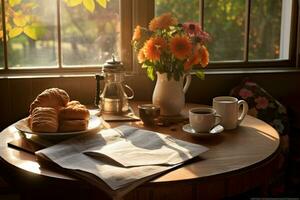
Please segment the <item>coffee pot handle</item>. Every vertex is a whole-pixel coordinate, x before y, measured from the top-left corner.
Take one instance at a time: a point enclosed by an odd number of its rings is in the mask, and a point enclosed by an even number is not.
[[[186,80],[183,90],[184,94],[186,93],[190,85],[191,81],[191,73],[190,75],[189,73],[184,76],[184,77]]]
[[[98,107],[100,99],[100,80],[103,80],[104,78],[104,76],[99,74],[97,74],[95,75],[96,83],[96,89],[95,100],[94,105]]]
[[[246,101],[244,100],[239,100],[238,103],[238,107],[239,109],[241,105],[243,108],[242,112],[238,118],[238,125],[242,122],[244,118],[247,114],[248,110],[248,105]]]
[[[132,92],[131,96],[128,96],[127,99],[133,99],[134,97],[134,93],[133,89],[129,87],[129,86],[125,84],[124,86],[129,90],[130,90],[131,94]]]

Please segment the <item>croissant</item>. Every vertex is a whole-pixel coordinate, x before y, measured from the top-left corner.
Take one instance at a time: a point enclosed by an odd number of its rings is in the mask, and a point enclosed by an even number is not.
[[[59,126],[59,130],[60,132],[64,132],[81,131],[86,130],[88,127],[88,122],[90,121],[86,120],[62,120],[64,121],[60,121]]]
[[[57,109],[58,109],[61,107],[65,107],[70,100],[69,96],[64,90],[57,88],[49,88],[51,89],[47,89],[37,96],[35,100],[31,103],[29,113],[31,114],[33,110],[37,107],[51,107]]]
[[[79,103],[81,102],[76,101],[72,101],[68,103],[67,102],[67,106],[60,109],[59,114],[59,119],[62,120],[88,120],[90,115],[88,109],[83,105]]]
[[[53,108],[47,107],[38,107],[34,108],[30,117],[30,122],[32,131],[35,132],[57,132],[58,128],[58,117],[57,110]]]

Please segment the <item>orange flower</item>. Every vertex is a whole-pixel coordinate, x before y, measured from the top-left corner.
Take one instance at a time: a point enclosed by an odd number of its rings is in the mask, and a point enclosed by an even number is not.
[[[184,71],[189,71],[193,65],[199,64],[200,60],[200,55],[198,49],[192,56],[192,57],[187,60],[184,64]]]
[[[138,61],[139,63],[143,63],[146,59],[143,47],[142,49],[139,50],[138,57]]]
[[[176,18],[172,17],[171,13],[166,13],[153,19],[151,21],[149,24],[149,29],[152,31],[156,31],[158,29],[167,29],[171,26],[178,24],[178,20]]]
[[[209,53],[206,47],[204,46],[202,46],[200,50],[200,59],[201,57],[200,63],[202,67],[206,67],[208,65],[209,61]]]
[[[138,26],[135,27],[137,28],[135,28],[132,40],[134,41],[138,41],[141,37],[141,28],[138,24]]]
[[[192,49],[192,44],[188,37],[184,36],[175,36],[175,37],[171,39],[170,44],[170,49],[171,51],[177,59],[182,60],[188,58],[191,53]]]
[[[164,39],[160,37],[154,37],[156,38],[151,38],[145,43],[144,50],[145,57],[153,61],[158,61],[160,58],[162,52],[165,48],[166,47],[166,43]]]

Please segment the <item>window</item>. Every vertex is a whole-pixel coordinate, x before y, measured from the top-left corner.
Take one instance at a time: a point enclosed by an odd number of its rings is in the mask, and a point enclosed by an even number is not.
[[[118,58],[124,58],[126,63],[130,63],[129,59],[131,54],[125,52],[130,52],[130,34],[121,34],[121,27],[129,23],[131,12],[122,14],[124,17],[121,21],[121,8],[131,6],[130,0],[43,0],[1,0],[1,28],[0,37],[1,41],[0,46],[0,66],[7,71],[20,70],[33,70],[40,71],[44,69],[48,71],[75,69],[83,68],[96,69],[113,55]],[[121,52],[121,45],[123,48],[124,52]],[[2,40],[5,36],[8,40]],[[131,35],[131,28],[128,29]]]
[[[74,7],[70,7],[70,5],[63,3],[61,7],[61,34],[62,38],[61,40],[62,60],[63,66],[86,65],[96,66],[111,58],[112,54],[119,57],[120,53],[120,1],[112,0],[107,2],[106,8],[99,6],[95,6],[94,11],[83,11],[81,6]]]
[[[159,15],[165,12],[172,12],[180,21],[184,22],[188,20],[200,22],[204,30],[210,33],[212,40],[208,45],[210,54],[211,66],[219,66],[217,67],[232,66],[244,67],[246,66],[263,67],[279,65],[282,66],[295,66],[295,57],[294,53],[296,48],[293,41],[296,41],[296,31],[295,10],[295,5],[296,1],[288,0],[278,0],[276,1],[270,0],[199,0],[155,0],[155,14]]]
[[[297,12],[298,1],[288,0],[160,0],[36,0],[0,0],[1,5],[0,26],[0,73],[31,72],[71,72],[75,71],[94,72],[98,70],[100,65],[110,58],[112,54],[123,61],[128,70],[134,69],[138,72],[138,65],[132,53],[131,42],[132,30],[137,24],[147,26],[154,15],[159,15],[165,12],[172,12],[181,22],[188,21],[199,21],[204,29],[211,34],[212,40],[208,45],[210,56],[210,68],[218,68],[273,67],[295,67],[297,59]]]
[[[45,0],[41,1],[31,0],[24,0],[20,1],[14,0],[16,1],[6,1],[5,14],[7,20],[6,23],[6,36],[8,39],[6,43],[7,51],[7,57],[8,67],[11,68],[47,66],[57,66],[57,35],[56,37],[57,29],[56,19],[57,17],[56,12],[56,7],[52,0]]]

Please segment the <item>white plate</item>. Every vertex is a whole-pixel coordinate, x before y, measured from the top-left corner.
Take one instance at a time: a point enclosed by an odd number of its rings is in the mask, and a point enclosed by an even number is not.
[[[55,136],[72,135],[81,134],[89,132],[95,131],[100,128],[101,123],[102,125],[102,121],[99,117],[92,115],[89,120],[88,128],[87,129],[83,131],[67,132],[46,133],[38,132],[33,132],[28,125],[28,118],[25,118],[16,122],[15,126],[17,130],[21,131],[25,133],[33,134],[43,136]]]
[[[187,124],[182,127],[183,131],[187,132],[188,133],[189,133],[194,136],[201,137],[206,136],[204,137],[210,136],[214,136],[218,135],[224,130],[223,126],[219,125],[216,126],[210,130],[210,132],[203,133],[199,133],[194,130],[191,126],[190,124]]]

